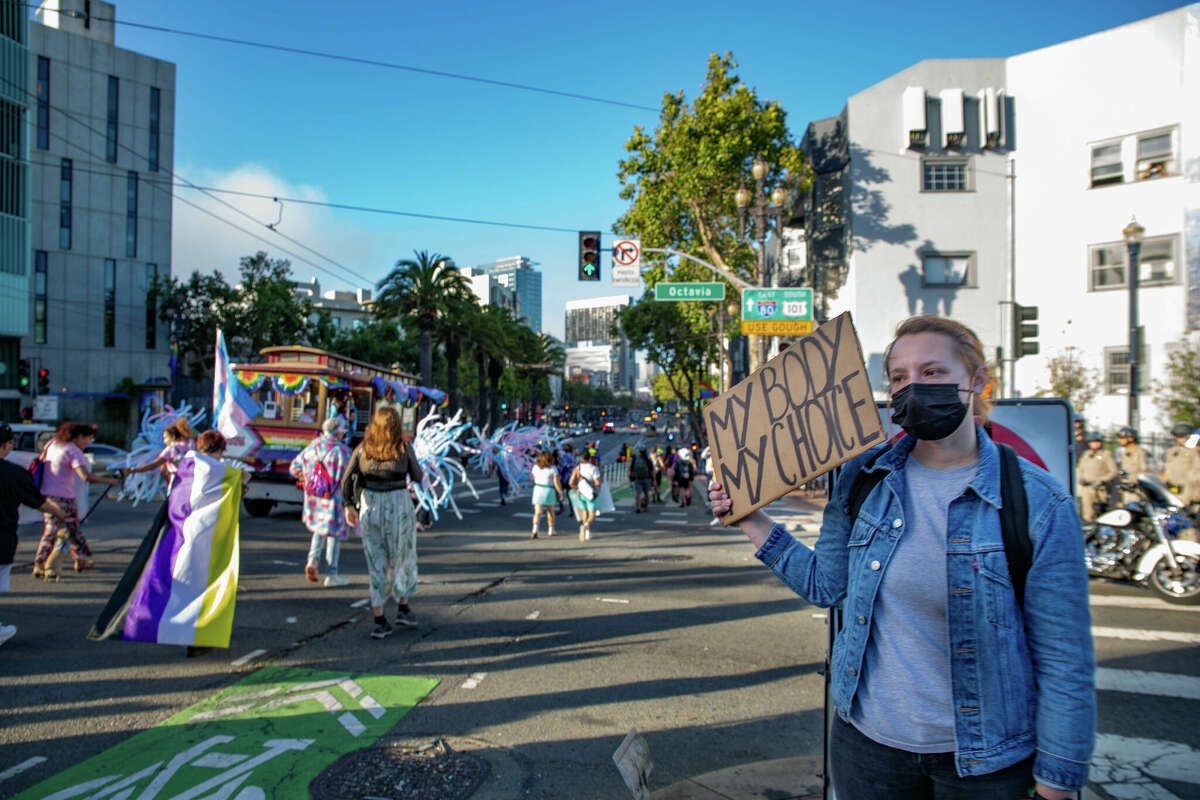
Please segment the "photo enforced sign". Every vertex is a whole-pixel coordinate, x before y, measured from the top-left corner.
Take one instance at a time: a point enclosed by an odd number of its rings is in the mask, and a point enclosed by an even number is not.
[[[707,405],[704,410],[716,480],[731,498],[732,508],[721,520],[729,525],[885,440],[885,434],[877,413],[857,334],[848,311],[824,324]]]

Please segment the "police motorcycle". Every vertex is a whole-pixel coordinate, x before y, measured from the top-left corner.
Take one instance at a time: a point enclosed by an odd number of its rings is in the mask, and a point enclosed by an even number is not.
[[[1168,602],[1180,604],[1200,604],[1200,543],[1177,537],[1186,530],[1196,526],[1196,521],[1189,516],[1182,501],[1168,490],[1159,478],[1150,473],[1141,473],[1135,480],[1122,484],[1121,488],[1136,495],[1138,499],[1122,507],[1106,511],[1093,522],[1085,524],[1085,562],[1090,575],[1096,577],[1148,587]]]

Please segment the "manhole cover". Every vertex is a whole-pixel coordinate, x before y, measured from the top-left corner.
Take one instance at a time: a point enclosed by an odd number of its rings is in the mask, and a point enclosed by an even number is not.
[[[425,800],[432,797],[441,800],[464,800],[474,793],[490,772],[487,762],[473,755],[455,751],[442,738],[421,749],[392,743],[381,743],[343,756],[309,784],[309,795],[314,800]]]
[[[633,560],[657,562],[678,562],[692,560],[693,556],[673,554],[653,554],[644,556]]]

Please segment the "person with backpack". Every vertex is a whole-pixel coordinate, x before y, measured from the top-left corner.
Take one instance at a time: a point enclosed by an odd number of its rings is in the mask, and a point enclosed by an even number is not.
[[[629,479],[635,488],[635,513],[640,513],[644,511],[648,511],[649,499],[651,491],[651,483],[654,473],[654,468],[649,458],[646,446],[640,445],[630,464]]]
[[[1096,728],[1095,667],[1081,529],[1072,496],[1049,474],[993,443],[984,429],[990,405],[983,395],[990,379],[978,338],[960,323],[936,317],[913,317],[900,324],[882,359],[894,421],[906,434],[856,457],[843,467],[825,511],[819,539],[811,550],[758,509],[737,523],[758,549],[756,556],[797,593],[818,606],[842,605],[844,624],[834,643],[829,676],[836,716],[829,739],[832,784],[838,796],[852,799],[961,797],[1075,799],[1087,781]],[[715,516],[731,512],[730,498],[716,481],[709,488]]]
[[[339,575],[338,568],[341,544],[349,537],[340,488],[341,480],[350,459],[350,450],[343,442],[347,428],[346,419],[340,415],[326,419],[322,426],[322,433],[311,441],[292,462],[289,469],[291,475],[301,481],[304,497],[302,521],[311,534],[310,546],[305,569],[306,580],[316,583],[320,580],[319,567],[323,550],[328,570],[323,586],[340,587],[350,583],[349,578]]]
[[[692,485],[696,475],[696,471],[691,450],[685,447],[681,447],[678,452],[678,458],[674,467],[674,483],[679,495],[679,507],[690,506],[692,498]]]

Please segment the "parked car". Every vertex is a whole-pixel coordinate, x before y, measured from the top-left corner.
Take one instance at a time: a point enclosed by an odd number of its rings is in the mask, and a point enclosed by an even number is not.
[[[83,450],[85,454],[88,457],[92,470],[100,474],[109,473],[113,464],[123,461],[129,456],[128,451],[114,446],[102,443],[94,443]]]

